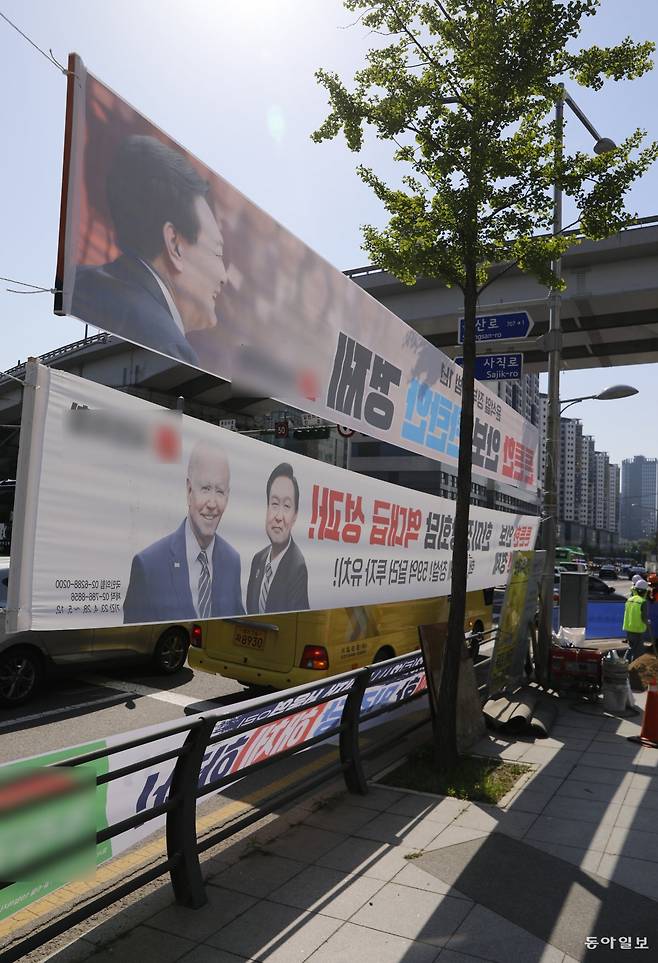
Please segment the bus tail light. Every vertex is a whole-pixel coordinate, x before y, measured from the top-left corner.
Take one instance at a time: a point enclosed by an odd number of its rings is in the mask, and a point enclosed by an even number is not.
[[[329,668],[329,661],[327,651],[325,647],[312,645],[306,645],[303,651],[300,664],[300,668],[318,670],[325,670]]]
[[[195,623],[192,628],[191,637],[191,646],[198,648],[202,648],[202,644],[203,638],[201,625]]]

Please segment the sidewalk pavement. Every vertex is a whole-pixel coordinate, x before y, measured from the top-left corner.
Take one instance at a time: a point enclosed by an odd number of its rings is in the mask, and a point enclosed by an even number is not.
[[[550,738],[538,741],[487,734],[473,751],[529,764],[534,768],[498,807],[374,786],[365,798],[342,792],[295,808],[296,825],[282,817],[241,844],[204,861],[209,904],[196,912],[173,906],[169,884],[120,911],[47,959],[55,963],[75,963],[93,957],[93,963],[170,963],[239,963],[244,960],[307,963],[474,963],[481,960],[520,963],[568,963],[573,960],[657,959],[658,947],[658,750],[628,742],[625,736],[639,734],[641,715],[629,720],[605,715],[600,707],[563,700]],[[587,937],[597,940],[597,948],[587,949]]]

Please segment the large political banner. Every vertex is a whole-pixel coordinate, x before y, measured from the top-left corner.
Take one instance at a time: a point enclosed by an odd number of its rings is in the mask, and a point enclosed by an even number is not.
[[[446,595],[450,592],[455,502],[362,476],[157,406],[102,385],[30,361],[28,366],[19,459],[7,620],[9,630],[85,628],[178,621],[362,605]],[[501,581],[513,550],[533,547],[539,518],[471,507],[467,588],[486,588]]]
[[[145,118],[88,72],[79,57],[71,54],[55,307],[57,314],[71,314],[96,327],[233,382],[234,389],[256,397],[268,397],[447,464],[457,465],[462,387],[461,368]],[[531,491],[537,488],[537,429],[486,387],[476,384],[473,462],[476,473]]]

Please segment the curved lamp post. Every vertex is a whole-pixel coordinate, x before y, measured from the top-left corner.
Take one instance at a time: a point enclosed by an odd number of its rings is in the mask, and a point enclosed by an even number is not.
[[[574,404],[587,400],[616,400],[632,396],[638,393],[638,389],[632,386],[626,385],[614,385],[594,395],[577,397],[573,399],[566,399],[559,403],[565,407],[561,407],[560,416],[569,407]]]
[[[544,509],[545,515],[542,534],[542,546],[546,553],[545,565],[542,582],[542,600],[536,663],[538,681],[543,685],[547,684],[549,676],[550,645],[552,638],[552,603],[558,505],[558,465],[559,457],[560,405],[559,391],[562,342],[561,319],[561,292],[554,288],[551,293],[549,316],[549,329],[546,339],[548,359],[548,391],[546,453],[544,483]],[[594,139],[594,153],[603,154],[616,150],[616,145],[610,138],[602,137],[561,83],[555,105],[555,145],[554,158],[556,170],[561,169],[564,153],[564,105],[568,106]],[[563,193],[561,184],[557,178],[553,186],[553,235],[562,234],[562,201]],[[553,273],[559,279],[563,276],[560,256],[552,264]]]

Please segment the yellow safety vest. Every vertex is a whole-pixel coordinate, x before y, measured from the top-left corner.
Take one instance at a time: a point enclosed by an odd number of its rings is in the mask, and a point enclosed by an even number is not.
[[[647,626],[642,615],[642,606],[645,601],[643,597],[637,594],[634,594],[630,596],[625,605],[623,627],[624,631],[635,633],[645,633]]]

